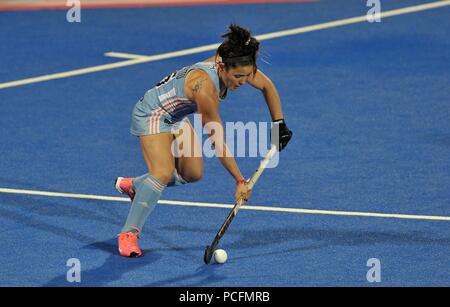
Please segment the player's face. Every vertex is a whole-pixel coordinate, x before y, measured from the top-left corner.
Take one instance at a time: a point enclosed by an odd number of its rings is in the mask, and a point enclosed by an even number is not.
[[[253,75],[254,67],[250,65],[248,66],[240,66],[232,68],[227,69],[223,69],[222,80],[225,84],[228,89],[233,90],[231,91],[236,90],[241,86],[247,83],[249,79],[253,78]]]

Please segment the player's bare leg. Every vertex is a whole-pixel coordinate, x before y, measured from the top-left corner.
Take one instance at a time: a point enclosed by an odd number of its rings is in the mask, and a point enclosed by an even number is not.
[[[177,186],[183,184],[199,181],[202,177],[203,173],[203,167],[202,148],[201,143],[192,126],[189,121],[183,121],[183,122],[179,129],[173,134],[172,139],[173,143],[172,145],[175,156],[175,168],[171,179],[166,186]],[[134,181],[140,182],[140,177],[136,178],[130,178],[118,177],[115,182],[115,187],[120,193],[128,195],[133,202],[135,192]],[[151,158],[147,155],[143,155],[151,174]]]
[[[168,182],[171,180],[175,166],[175,161],[171,149],[173,137],[171,133],[161,133],[161,134],[141,136],[140,141],[143,155],[147,163],[149,173],[135,179],[133,183],[135,194],[125,225],[119,235],[118,244],[119,242],[119,251],[121,255],[130,257],[143,255],[137,243],[137,239],[148,216],[152,212]]]
[[[192,126],[189,121],[184,121],[180,128],[174,136],[175,137],[174,150],[177,157],[175,160],[175,165],[178,175],[184,180],[189,183],[198,181],[202,178],[203,172],[203,167],[202,148],[201,143]]]

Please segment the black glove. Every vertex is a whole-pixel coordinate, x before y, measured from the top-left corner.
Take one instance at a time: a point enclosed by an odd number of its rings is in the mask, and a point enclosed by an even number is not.
[[[277,146],[278,151],[280,151],[286,147],[292,136],[292,131],[288,129],[285,123],[284,119],[280,119],[273,122],[273,126],[271,132],[271,143],[276,146]],[[273,134],[277,132],[278,130],[278,139],[276,135]]]

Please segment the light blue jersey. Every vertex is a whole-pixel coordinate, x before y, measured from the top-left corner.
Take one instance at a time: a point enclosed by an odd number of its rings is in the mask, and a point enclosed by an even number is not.
[[[185,67],[173,73],[162,80],[153,88],[146,92],[144,96],[138,101],[133,110],[131,132],[134,135],[139,136],[166,132],[170,132],[177,128],[186,116],[197,111],[197,106],[195,102],[188,99],[184,92],[184,85],[186,76],[191,70],[200,69],[208,73],[216,88],[217,93],[220,93],[220,83],[215,63],[200,62],[193,65]]]

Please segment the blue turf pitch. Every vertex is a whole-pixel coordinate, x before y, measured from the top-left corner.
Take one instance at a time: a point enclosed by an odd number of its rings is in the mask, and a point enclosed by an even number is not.
[[[277,168],[266,170],[255,188],[250,205],[324,210],[450,216],[450,65],[450,10],[449,6],[382,19],[380,23],[359,23],[261,42],[263,55],[270,64],[260,61],[259,68],[270,76],[279,89],[287,122],[294,135]],[[124,222],[130,205],[125,202],[75,199],[0,193],[1,286],[75,286],[66,280],[68,258],[78,258],[81,262],[83,286],[450,286],[450,221],[413,220],[241,210],[220,244],[228,252],[229,260],[225,265],[202,265],[203,248],[210,242],[227,214],[228,209],[159,205],[146,224],[141,242],[145,256],[138,259],[121,259],[116,250],[116,236]],[[146,172],[137,139],[129,134],[131,108],[139,97],[163,77],[178,68],[209,57],[212,53],[197,54],[0,90],[0,188],[7,188],[114,196],[118,196],[112,186],[115,177],[140,175]],[[67,24],[64,11],[0,12],[0,83],[120,61],[103,55],[109,51],[152,55],[217,43],[231,21],[252,28],[255,35],[364,15],[368,11],[364,1],[327,0],[316,3],[240,5],[131,9],[101,9],[83,10],[81,24]],[[234,182],[216,159],[205,159],[205,173],[202,182],[164,191],[163,199],[215,203],[233,203]],[[224,121],[269,121],[270,117],[261,94],[248,87],[230,95],[220,109]],[[369,258],[381,259],[382,283],[370,284],[366,279]],[[251,175],[260,158],[239,158],[238,162],[245,175]],[[425,2],[402,0],[383,4],[384,11]]]

